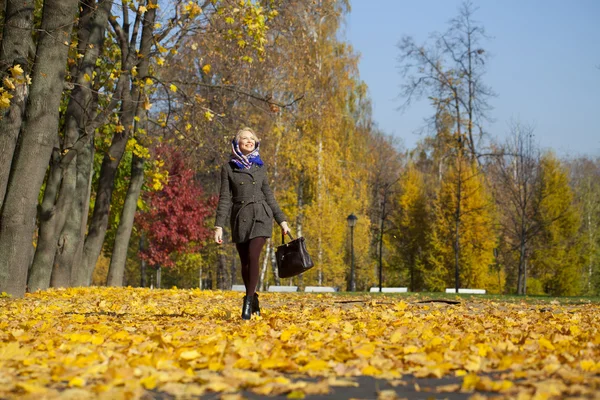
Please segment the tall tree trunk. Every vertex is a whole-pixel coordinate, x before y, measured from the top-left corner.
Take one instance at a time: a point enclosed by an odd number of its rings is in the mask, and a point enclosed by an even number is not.
[[[322,194],[323,180],[323,148],[322,133],[319,133],[317,159],[318,157],[317,180],[317,203],[320,215],[322,215],[323,211],[323,204],[322,206],[323,198]],[[322,220],[319,218],[317,245],[317,282],[320,287],[323,281],[322,277],[323,275],[322,271],[323,267],[323,247],[322,238],[323,234],[322,229]]]
[[[387,197],[385,192],[384,192],[382,204],[382,209],[380,221],[379,238],[378,243],[379,247],[378,252],[378,259],[379,269],[378,273],[379,279],[379,289],[380,293],[382,292],[383,278],[382,252],[383,250],[383,233],[385,221],[386,211],[386,203]]]
[[[280,284],[280,279],[278,274],[276,258],[275,251],[272,250],[271,253],[271,262],[272,270],[274,278],[275,285],[279,286]]]
[[[525,294],[525,269],[527,253],[527,248],[526,250],[528,236],[526,224],[527,216],[527,204],[526,185],[520,185],[519,192],[521,199],[518,204],[522,205],[520,212],[520,221],[519,244],[519,254],[517,282],[517,294],[521,295]]]
[[[77,157],[77,189],[75,193],[74,206],[68,217],[62,232],[60,240],[64,242],[64,246],[62,246],[55,256],[55,264],[59,266],[63,264],[71,265],[71,286],[88,286],[91,282],[91,273],[89,277],[82,265],[84,237],[87,229],[87,223],[91,192],[91,184],[93,172],[93,162],[95,150],[94,143],[94,139],[91,135],[86,138],[86,144]]]
[[[460,232],[461,212],[462,190],[462,163],[461,156],[462,152],[460,148],[458,150],[459,154],[457,158],[457,162],[458,166],[457,171],[458,178],[457,185],[457,201],[455,213],[454,246],[455,264],[455,285],[456,293],[460,292],[459,291],[460,285],[460,268],[459,264],[460,256]]]
[[[72,210],[73,202],[77,184],[77,170],[76,166],[77,162],[76,159],[67,164],[60,189],[60,196],[57,203],[57,217],[55,222],[56,226],[54,230],[56,234],[52,243],[51,253],[53,257],[57,251],[61,251],[66,244],[64,235],[60,235],[64,227],[69,214]],[[53,287],[69,287],[71,284],[71,273],[72,265],[63,263],[54,263],[55,256],[49,266],[52,270],[50,285]]]
[[[521,239],[519,255],[518,271],[517,282],[517,294],[521,295],[525,295],[525,275],[526,253],[526,248],[525,237],[522,237]]]
[[[415,272],[415,257],[413,253],[411,253],[409,257],[410,261],[410,271],[409,269],[410,275],[410,292],[414,292],[415,290],[415,281],[414,283],[415,277],[414,278]]]
[[[225,252],[222,247],[219,250],[217,267],[216,274],[216,285],[218,289],[224,289],[223,284],[223,277],[226,273],[227,267],[227,258]]]
[[[140,282],[140,286],[142,287],[146,287],[146,261],[143,259],[141,259],[140,272],[140,278],[141,278]],[[140,235],[139,244],[139,250],[142,251],[144,250],[144,234],[143,231]]]
[[[110,147],[103,160],[94,209],[84,247],[84,268],[88,271],[93,271],[103,245],[108,225],[110,207],[114,185],[114,179],[128,140],[131,134],[131,130],[134,125],[134,117],[138,114],[138,110],[141,106],[140,97],[140,86],[131,81],[131,90],[123,90],[123,96],[121,110],[121,123],[126,129],[121,133],[115,133]],[[141,79],[147,77],[149,70],[149,56],[152,45],[152,34],[156,13],[156,8],[151,8],[144,14],[142,35],[139,52],[136,52],[134,48],[128,48],[127,55],[123,54],[126,59],[124,71],[130,71],[134,64],[137,63],[137,70]],[[121,37],[121,49],[127,47],[126,38]],[[119,79],[129,79],[130,72],[124,72]],[[135,46],[135,41],[131,41]]]
[[[265,255],[263,259],[263,264],[261,270],[259,282],[257,286],[260,290],[261,287],[264,292],[265,288],[265,283],[266,273],[268,265],[268,262],[271,250],[272,240],[270,237],[269,239],[267,239]]]
[[[303,219],[303,173],[301,173],[298,187],[297,200],[298,212],[296,220],[296,231],[297,237],[302,237]],[[319,285],[322,285],[323,279],[322,267],[318,271],[318,279]],[[298,287],[304,287],[303,274],[298,276]]]
[[[203,280],[202,276],[203,274],[203,269],[201,264],[199,268],[198,281],[198,287],[201,291],[203,287]]]
[[[25,72],[29,71],[28,54],[33,47],[32,37],[34,0],[8,0],[2,4],[6,6],[4,17],[0,51],[0,70],[5,73],[9,67],[19,64]],[[23,118],[28,88],[27,83],[21,83],[15,88],[11,104],[0,120],[0,211],[4,201],[14,153]]]
[[[107,280],[107,286],[122,286],[128,247],[131,235],[138,200],[144,180],[144,160],[140,157],[134,154],[131,167],[131,178],[115,239]]]
[[[49,287],[51,278],[51,268],[44,268],[43,266],[52,264],[56,247],[55,243],[57,236],[55,231],[56,209],[55,203],[61,182],[61,169],[59,164],[60,156],[59,151],[53,151],[49,172],[44,192],[44,196],[38,212],[39,226],[37,244],[33,261],[28,277],[28,291],[33,292],[39,290],[44,290]]]
[[[34,232],[37,200],[48,164],[57,132],[59,119],[59,111],[69,47],[64,42],[69,43],[73,22],[78,12],[78,0],[47,0],[44,4],[40,36],[37,48],[30,95],[28,99],[25,120],[14,157],[0,222],[0,252],[3,256],[0,260],[0,292],[5,291],[16,297],[24,296],[26,288],[27,274],[33,248],[32,241]]]
[[[123,277],[124,273],[128,246],[133,226],[137,203],[143,183],[144,175],[144,160],[134,153],[132,161],[130,182],[116,236],[107,279],[107,285],[112,286],[122,286]],[[152,9],[145,13],[143,24],[141,42],[141,52],[138,57],[143,57],[138,67],[139,72],[143,76],[149,73],[149,54],[152,44],[155,15],[155,9]],[[137,91],[132,98],[136,101],[135,112],[140,121],[145,121],[145,111],[142,105],[142,91]],[[133,130],[137,129],[137,123],[133,125]]]
[[[87,110],[93,101],[91,89],[91,82],[86,77],[92,76],[103,42],[111,4],[108,0],[104,0],[96,11],[95,4],[88,4],[88,8],[95,9],[94,13],[90,15],[89,11],[83,15],[78,28],[78,40],[83,40],[87,45],[80,49],[84,55],[80,65],[71,69],[77,75],[76,82],[65,115],[65,133],[61,150],[63,157],[59,164],[52,167],[53,174],[61,174],[62,180],[56,202],[53,203],[54,197],[43,203],[42,216],[48,216],[40,221],[40,234],[32,269],[33,278],[51,276],[50,284],[54,287],[70,287],[72,264],[54,263],[56,253],[64,251],[64,246],[71,246],[62,233],[67,219],[72,212],[77,190],[77,163],[76,158],[87,142],[87,137],[85,127],[91,119]],[[37,282],[30,278],[30,289],[45,289],[47,285],[46,280]],[[69,240],[75,239],[71,236]]]

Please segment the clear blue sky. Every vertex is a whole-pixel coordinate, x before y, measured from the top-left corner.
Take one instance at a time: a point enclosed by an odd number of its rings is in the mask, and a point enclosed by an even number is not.
[[[507,134],[509,121],[513,119],[534,125],[537,142],[541,147],[554,149],[559,156],[580,155],[600,156],[600,0],[473,0],[474,5],[479,8],[473,17],[485,27],[487,35],[492,38],[482,45],[492,55],[484,80],[499,95],[489,101],[494,108],[490,114],[495,121],[486,127],[492,136],[502,138]],[[444,32],[447,28],[447,22],[458,14],[459,0],[351,0],[352,12],[347,16],[344,37],[360,55],[360,76],[368,86],[373,105],[374,120],[383,131],[401,138],[407,148],[412,148],[421,137],[415,132],[433,111],[426,101],[415,103],[403,114],[395,109],[403,103],[397,97],[402,79],[397,70],[398,42],[404,34],[412,35],[418,44],[426,41],[432,31]]]

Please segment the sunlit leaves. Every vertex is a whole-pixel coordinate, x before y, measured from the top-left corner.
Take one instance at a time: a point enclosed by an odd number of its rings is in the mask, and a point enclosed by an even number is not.
[[[183,5],[182,9],[182,13],[190,18],[194,18],[203,12],[200,6],[194,2],[193,1],[189,1],[188,3]]]
[[[18,86],[28,85],[32,83],[29,75],[25,74],[22,68],[18,63],[12,67],[8,68],[8,72],[10,73],[10,76],[5,76],[0,87],[0,109],[2,109],[10,107],[11,100],[14,96],[9,92],[15,91]]]
[[[13,78],[17,78],[23,75],[24,71],[20,65],[18,64],[14,66],[9,68],[9,72],[11,73],[12,77]]]
[[[212,121],[214,117],[214,113],[213,113],[209,110],[208,110],[204,113],[204,117],[208,122]]]
[[[14,97],[13,96],[2,88],[0,88],[0,108],[8,108],[10,105],[10,99]]]

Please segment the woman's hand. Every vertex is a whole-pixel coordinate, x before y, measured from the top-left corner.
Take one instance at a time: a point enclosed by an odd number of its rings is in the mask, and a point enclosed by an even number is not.
[[[223,242],[222,238],[223,236],[223,231],[222,227],[215,227],[214,232],[214,239],[217,244],[222,244]]]
[[[284,235],[286,235],[290,233],[291,232],[287,222],[285,221],[284,220],[281,224],[281,228]]]

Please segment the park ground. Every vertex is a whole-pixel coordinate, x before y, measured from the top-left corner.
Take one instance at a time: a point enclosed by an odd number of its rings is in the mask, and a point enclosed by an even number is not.
[[[262,315],[246,322],[240,319],[242,294],[234,292],[174,289],[162,290],[94,287],[51,290],[26,295],[23,299],[0,298],[0,399],[175,399],[182,398],[211,399],[301,398],[312,399],[339,398],[374,399],[418,398],[429,399],[525,399],[600,398],[600,300],[581,298],[551,299],[547,298],[429,294],[360,294],[260,293]]]

